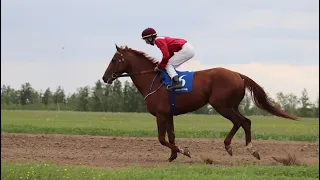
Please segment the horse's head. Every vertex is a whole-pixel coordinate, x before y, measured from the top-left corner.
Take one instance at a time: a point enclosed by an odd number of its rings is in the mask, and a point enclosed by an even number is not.
[[[105,83],[112,84],[112,83],[118,76],[127,71],[130,66],[130,59],[129,59],[126,51],[116,45],[116,50],[117,50],[109,64],[102,78]]]
[[[117,50],[107,68],[102,78],[104,82],[110,84],[116,79],[119,77],[129,76],[148,73],[154,73],[153,68],[159,63],[154,58],[150,57],[146,54],[143,52],[132,49],[127,47],[127,46],[123,48],[116,45],[116,50]],[[127,73],[125,74],[122,73]]]

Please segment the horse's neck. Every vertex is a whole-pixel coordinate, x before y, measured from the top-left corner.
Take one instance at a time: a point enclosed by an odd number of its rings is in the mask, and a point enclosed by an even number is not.
[[[149,93],[149,89],[156,74],[156,73],[151,72],[153,73],[140,74],[131,76],[132,81],[138,90],[144,97]],[[142,63],[136,63],[131,66],[130,71],[129,73],[146,71],[153,70],[154,68],[152,64],[143,64],[144,62]],[[155,81],[153,85],[157,85],[159,83]],[[150,62],[146,62],[144,63],[148,63]]]

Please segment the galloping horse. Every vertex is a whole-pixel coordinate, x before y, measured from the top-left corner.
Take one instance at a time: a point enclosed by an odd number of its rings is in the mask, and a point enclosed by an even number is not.
[[[183,114],[194,111],[202,107],[208,103],[220,114],[232,122],[233,126],[224,141],[226,151],[232,156],[232,147],[230,146],[232,138],[240,127],[244,128],[247,150],[255,157],[260,160],[260,154],[258,150],[255,150],[251,142],[251,121],[240,113],[238,107],[244,97],[246,87],[250,92],[256,106],[276,116],[294,120],[298,118],[287,114],[275,107],[263,89],[254,81],[245,75],[223,68],[213,68],[199,71],[189,72],[178,72],[179,75],[183,74],[180,78],[189,89],[184,92],[178,92],[180,90],[170,91],[164,86],[169,84],[164,80],[169,77],[165,71],[161,72],[159,77],[159,72],[154,72],[153,68],[157,65],[157,61],[144,53],[127,47],[118,47],[116,44],[116,51],[102,78],[105,83],[111,84],[118,77],[130,76],[133,82],[139,91],[145,98],[146,105],[149,112],[156,117],[158,132],[158,139],[161,144],[171,149],[171,155],[168,160],[170,162],[177,158],[177,153],[180,153],[190,158],[190,151],[186,148],[180,148],[175,145],[175,140],[173,116]],[[167,131],[169,142],[164,138]],[[188,80],[182,79],[182,76],[189,76]]]

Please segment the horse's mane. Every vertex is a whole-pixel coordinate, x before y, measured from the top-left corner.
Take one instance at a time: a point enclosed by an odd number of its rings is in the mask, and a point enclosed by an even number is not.
[[[157,65],[158,63],[158,62],[155,58],[150,56],[144,52],[133,49],[128,47],[129,46],[124,46],[124,47],[122,46],[121,48],[122,50],[126,50],[131,52],[138,56],[146,58],[146,59],[152,63],[154,64],[152,65]]]

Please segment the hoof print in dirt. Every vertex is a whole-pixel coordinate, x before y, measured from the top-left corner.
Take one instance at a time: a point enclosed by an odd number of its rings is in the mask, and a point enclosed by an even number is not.
[[[207,159],[204,159],[204,162],[207,164],[211,164],[209,165],[213,164],[213,160],[209,158],[205,158]]]
[[[287,157],[272,157],[274,160],[286,166],[295,165],[302,165],[300,161],[296,158],[295,154],[292,154],[287,152]]]

